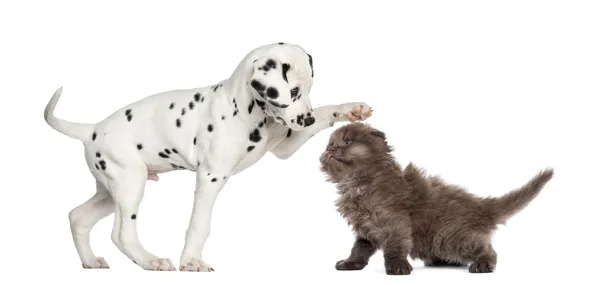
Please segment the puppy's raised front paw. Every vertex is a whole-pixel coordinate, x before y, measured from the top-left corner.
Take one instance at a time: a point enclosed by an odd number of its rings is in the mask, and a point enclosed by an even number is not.
[[[109,267],[109,266],[105,260],[104,258],[100,257],[96,258],[93,262],[82,263],[82,267],[86,269],[99,269],[97,268],[108,269]]]
[[[180,271],[199,272],[214,272],[215,270],[207,264],[202,261],[199,261],[195,259],[193,259],[185,264],[181,264],[179,268]]]
[[[344,271],[351,270],[362,270],[367,264],[366,262],[360,261],[345,260],[341,260],[336,263],[335,268],[338,270]]]
[[[340,106],[340,113],[347,119],[351,122],[360,121],[364,121],[372,115],[373,109],[365,103],[347,103]]]

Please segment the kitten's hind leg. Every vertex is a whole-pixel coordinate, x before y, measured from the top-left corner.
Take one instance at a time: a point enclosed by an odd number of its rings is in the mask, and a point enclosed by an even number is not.
[[[497,258],[497,254],[493,248],[490,241],[487,238],[486,240],[482,240],[476,243],[472,249],[469,256],[464,256],[469,260],[473,261],[469,267],[469,273],[490,273],[494,271],[496,266]]]

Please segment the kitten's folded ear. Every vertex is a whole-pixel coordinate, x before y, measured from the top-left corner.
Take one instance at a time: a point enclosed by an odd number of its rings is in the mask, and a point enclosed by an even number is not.
[[[372,130],[371,133],[373,135],[379,137],[383,139],[386,139],[386,136],[384,132],[377,130]]]

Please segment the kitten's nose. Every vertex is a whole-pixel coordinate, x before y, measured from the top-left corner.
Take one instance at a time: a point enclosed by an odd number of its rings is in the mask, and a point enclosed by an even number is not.
[[[314,124],[315,120],[314,117],[308,117],[304,119],[305,126],[309,126],[313,124]]]

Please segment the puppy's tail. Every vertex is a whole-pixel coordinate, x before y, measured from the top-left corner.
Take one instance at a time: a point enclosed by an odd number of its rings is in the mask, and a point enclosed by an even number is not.
[[[484,198],[484,205],[491,215],[497,224],[504,224],[506,220],[524,208],[537,196],[548,181],[550,181],[553,176],[553,169],[549,168],[540,172],[527,183],[518,189],[516,189],[500,197]]]
[[[62,91],[62,87],[58,88],[48,103],[44,111],[44,117],[49,126],[58,131],[72,138],[82,141],[86,140],[89,136],[93,129],[94,124],[86,124],[70,122],[65,120],[60,119],[54,116],[54,111],[57,104],[60,98]]]

